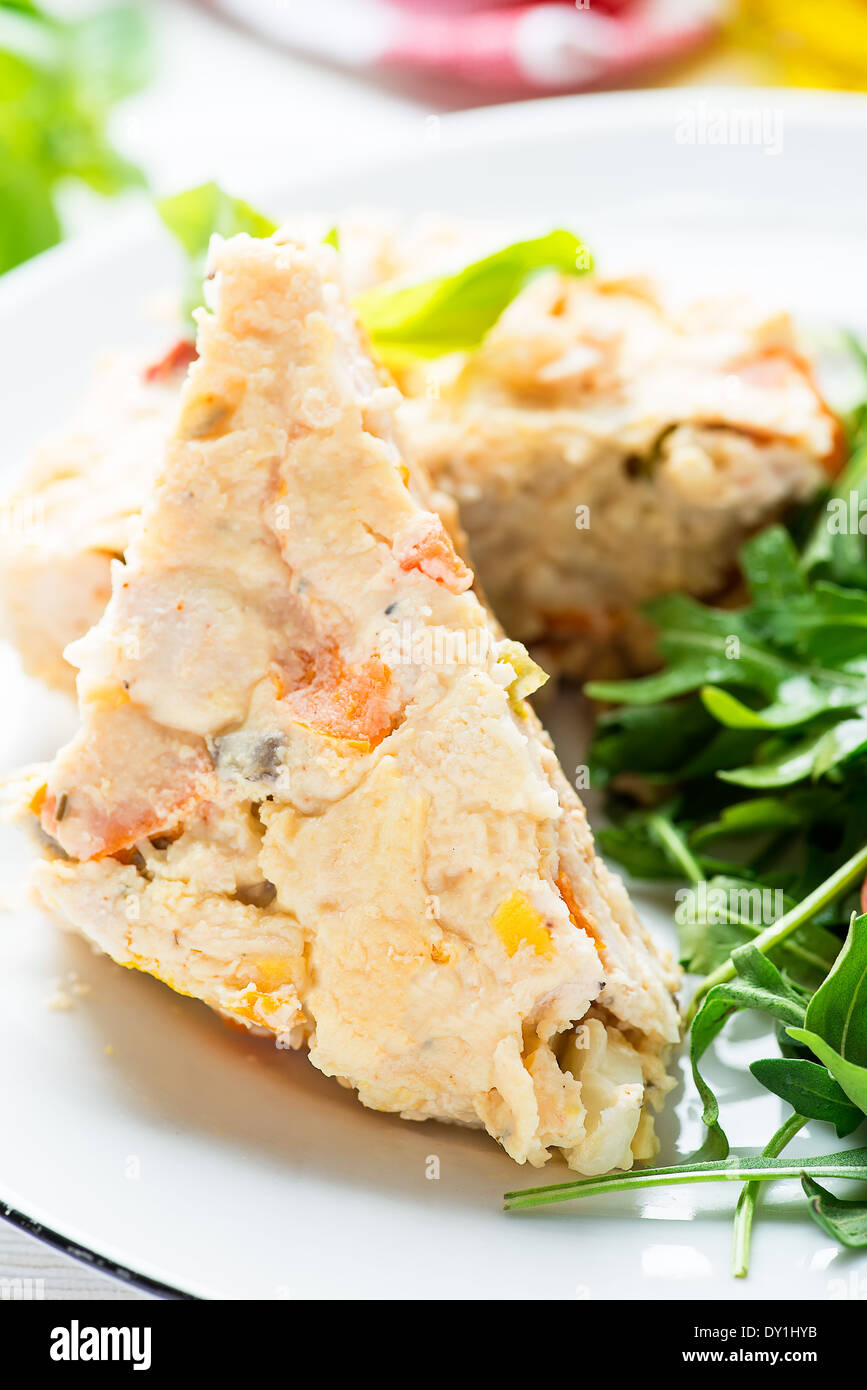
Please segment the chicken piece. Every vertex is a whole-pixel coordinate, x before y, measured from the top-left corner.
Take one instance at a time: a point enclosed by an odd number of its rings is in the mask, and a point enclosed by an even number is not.
[[[79,668],[80,733],[56,758],[37,797],[42,830],[58,847],[37,868],[37,891],[44,903],[120,963],[144,970],[291,1047],[307,1043],[311,1062],[375,1109],[484,1127],[515,1160],[540,1165],[557,1149],[578,1172],[624,1167],[653,1151],[650,1110],[668,1090],[663,1059],[678,1035],[677,969],[642,928],[621,884],[596,857],[585,814],[522,694],[541,677],[521,647],[504,639],[471,589],[472,575],[450,544],[421,473],[404,462],[395,420],[399,393],[382,383],[341,296],[333,251],[237,237],[212,249],[213,313],[199,314],[198,355],[183,390],[176,427],[124,564],[114,564],[111,599],[98,626],[68,653]]]

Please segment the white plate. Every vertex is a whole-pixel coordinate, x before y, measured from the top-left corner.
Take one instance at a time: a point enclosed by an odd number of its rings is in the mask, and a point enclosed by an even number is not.
[[[15,905],[0,920],[0,1203],[141,1275],[201,1296],[376,1298],[832,1298],[867,1294],[867,1264],[836,1248],[810,1221],[789,1184],[768,1193],[757,1228],[752,1274],[746,1283],[728,1277],[732,1188],[674,1189],[507,1216],[499,1208],[503,1190],[565,1177],[555,1163],[543,1175],[515,1166],[482,1134],[373,1114],[298,1057],[227,1029],[202,1005],[179,998],[149,978],[121,970],[34,913]],[[867,104],[859,98],[683,91],[533,103],[434,122],[426,138],[369,164],[280,190],[285,209],[366,204],[575,225],[596,247],[602,265],[655,271],[683,292],[738,286],[766,293],[821,322],[865,322],[863,265],[867,212],[861,171],[867,131]],[[162,345],[166,333],[146,312],[179,272],[177,256],[152,219],[144,217],[107,237],[60,248],[0,284],[4,445],[7,466],[66,414],[96,355],[107,347]],[[50,755],[73,725],[72,711],[23,677],[11,652],[2,653],[0,767]],[[782,1107],[745,1078],[746,1062],[762,1050],[761,1031],[744,1019],[732,1027],[711,1068],[736,1145],[761,1143],[779,1123]],[[698,1138],[695,1096],[681,1088],[661,1125],[665,1161],[691,1151]],[[71,972],[92,988],[70,1011],[51,1011],[45,1003]],[[4,832],[4,893],[21,880],[22,840]],[[642,910],[666,934],[665,897],[641,896]],[[710,143],[748,131],[753,118],[759,144]],[[440,1179],[426,1177],[433,1155],[439,1159]]]

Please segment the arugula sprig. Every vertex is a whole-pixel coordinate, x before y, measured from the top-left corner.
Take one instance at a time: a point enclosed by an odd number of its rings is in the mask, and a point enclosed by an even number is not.
[[[682,962],[703,975],[688,1013],[690,1061],[707,1138],[699,1153],[683,1164],[507,1195],[508,1209],[645,1186],[745,1178],[734,1216],[731,1270],[740,1277],[747,1275],[752,1227],[763,1180],[799,1176],[811,1216],[829,1235],[850,1248],[867,1248],[867,1201],[839,1198],[816,1180],[843,1172],[840,1153],[812,1159],[780,1157],[808,1122],[831,1125],[840,1139],[855,1133],[867,1114],[867,916],[853,916],[842,948],[838,928],[852,894],[867,870],[867,553],[861,519],[867,512],[867,404],[849,416],[851,458],[835,488],[817,503],[801,549],[783,526],[772,527],[747,543],[740,561],[750,600],[738,610],[711,609],[680,595],[647,606],[658,629],[662,670],[636,681],[591,683],[588,694],[619,707],[600,716],[590,757],[596,783],[608,783],[614,823],[598,835],[603,848],[637,876],[685,882],[709,899],[716,889],[727,908],[679,918]],[[756,1158],[732,1159],[717,1096],[701,1072],[705,1056],[732,1017],[745,1010],[764,1015],[781,1054],[755,1060],[750,1069],[756,1081],[788,1105],[790,1112]],[[739,891],[779,889],[785,906],[782,917],[760,928],[736,910]],[[845,1156],[847,1175],[867,1181],[866,1149]]]
[[[107,135],[107,120],[115,103],[139,89],[149,72],[148,27],[141,7],[133,5],[112,6],[70,22],[58,19],[41,6],[0,0],[0,207],[0,274],[59,242],[63,233],[57,193],[69,179],[86,185],[99,194],[111,195],[144,182],[143,174],[114,148]]]
[[[638,876],[679,877],[681,867],[654,835],[652,818],[662,806],[680,832],[705,878],[719,872],[784,890],[794,900],[802,898],[857,848],[867,806],[867,591],[811,577],[806,555],[799,557],[787,532],[778,525],[750,541],[741,556],[752,602],[734,611],[710,609],[682,595],[659,600],[647,607],[659,630],[659,650],[666,663],[660,672],[632,681],[590,683],[587,694],[620,707],[601,715],[590,755],[592,776],[610,788],[613,825],[599,835],[603,849]],[[644,787],[644,808],[622,794],[623,782]]]

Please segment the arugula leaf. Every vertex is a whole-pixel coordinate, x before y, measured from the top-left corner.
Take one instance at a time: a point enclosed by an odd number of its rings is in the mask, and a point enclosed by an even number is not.
[[[853,493],[857,502],[861,500],[867,481],[867,445],[859,439],[847,464],[816,520],[814,528],[804,547],[801,563],[804,573],[811,578],[825,577],[841,584],[851,584],[863,588],[867,587],[867,562],[865,558],[863,537],[859,529],[831,525],[832,515],[848,509]]]
[[[276,229],[276,224],[243,200],[233,197],[212,181],[156,201],[156,208],[164,223],[182,245],[190,260],[187,289],[184,300],[184,311],[189,316],[203,304],[202,286],[208,249],[213,234],[229,237],[241,233],[260,238],[270,236]]]
[[[849,1098],[860,1108],[863,1113],[867,1114],[867,1067],[853,1063],[829,1044],[818,1034],[809,1029],[798,1027],[788,1027],[787,1031],[790,1037],[806,1046],[821,1060]]]
[[[838,722],[833,728],[827,731],[815,750],[812,771],[812,778],[816,779],[827,774],[852,758],[867,750],[867,717]],[[858,714],[867,714],[867,707],[864,707]]]
[[[752,1062],[750,1071],[762,1085],[792,1106],[793,1110],[809,1119],[815,1119],[834,1125],[839,1138],[844,1138],[858,1127],[864,1119],[862,1112],[852,1104],[842,1089],[824,1067],[808,1060],[779,1058],[771,1058]]]
[[[792,829],[803,823],[802,813],[798,809],[793,799],[788,801],[778,797],[768,796],[740,802],[722,808],[717,819],[698,828],[692,836],[692,844],[701,846],[720,837],[728,836],[753,835],[770,830]]]
[[[719,771],[718,775],[721,780],[740,787],[759,790],[767,790],[789,787],[809,777],[813,772],[817,759],[827,747],[826,738],[827,729],[822,727],[794,743],[772,743],[767,746],[767,753],[764,759],[757,758],[753,764]]]
[[[858,684],[852,687],[839,685],[825,686],[802,673],[780,681],[773,702],[759,710],[750,707],[726,690],[706,685],[701,692],[704,705],[718,722],[732,728],[767,729],[787,729],[810,721],[833,710],[857,707],[867,697],[867,685]]]
[[[867,1246],[867,1202],[840,1199],[824,1188],[805,1172],[801,1178],[802,1186],[808,1201],[808,1207],[813,1218],[821,1228],[841,1244],[849,1248],[860,1249]]]
[[[676,880],[682,877],[680,871],[673,866],[669,857],[663,848],[644,834],[637,835],[628,823],[622,826],[609,826],[600,828],[595,837],[602,852],[616,859],[633,877],[648,880]]]
[[[839,1049],[841,1053],[862,1065],[867,1065],[867,914],[853,918],[843,947],[825,982],[812,998],[807,1016],[807,1026]]]
[[[754,990],[771,995],[803,1012],[804,1006],[802,993],[785,980],[780,971],[768,957],[754,945],[750,944],[733,952],[732,960],[738,975]],[[774,1013],[775,1017],[782,1018],[782,1013]]]
[[[453,275],[443,275],[412,285],[386,285],[365,291],[356,298],[355,305],[374,346],[385,359],[412,357],[430,358],[457,351],[470,351],[476,348],[532,275],[544,270],[558,270],[565,274],[582,275],[592,269],[592,259],[586,247],[570,232],[559,229],[539,238],[516,242],[466,266]]]
[[[716,985],[706,994],[692,1022],[690,1037],[690,1058],[694,1081],[703,1105],[702,1120],[709,1132],[703,1151],[724,1158],[728,1153],[728,1140],[719,1122],[719,1104],[713,1091],[701,1074],[699,1064],[706,1051],[721,1031],[730,1016],[744,1008],[766,1013],[788,1027],[799,1025],[805,1018],[805,1003],[800,993],[787,983],[775,965],[751,944],[736,950],[731,957],[740,978]]]
[[[740,559],[742,572],[750,590],[753,600],[757,604],[787,600],[807,592],[807,582],[796,547],[789,533],[782,526],[771,526],[750,539],[742,548]]]
[[[867,630],[867,594],[861,589],[846,587],[820,580],[806,593],[794,596],[777,608],[757,611],[756,620],[772,632],[774,640],[809,659],[838,670],[839,674],[849,671],[856,677],[864,677],[866,667],[864,641]]]
[[[788,1027],[789,1036],[809,1047],[824,1064],[853,1104],[867,1115],[867,914],[853,919],[844,947],[828,977],[810,1001],[803,1026]]]
[[[823,497],[817,505],[812,533],[800,557],[792,536],[782,525],[766,529],[743,546],[740,559],[751,601],[736,610],[712,609],[683,596],[658,600],[645,610],[657,627],[662,670],[638,680],[590,683],[587,694],[619,705],[600,718],[588,758],[597,782],[609,788],[609,810],[616,827],[605,849],[634,872],[648,856],[642,813],[629,810],[628,800],[679,802],[675,820],[704,872],[745,873],[798,899],[806,896],[858,849],[867,811],[867,533],[867,448],[867,404],[857,413],[857,449],[836,492],[849,510],[844,534],[834,534]],[[716,931],[708,946],[716,957],[731,935]],[[709,846],[718,841],[725,854],[710,859]],[[690,952],[702,958],[693,933]],[[841,920],[826,912],[822,925]],[[641,844],[640,854],[631,843],[632,834]]]
[[[120,4],[73,21],[59,20],[39,5],[0,5],[0,197],[5,215],[0,220],[0,274],[59,241],[63,230],[56,197],[64,181],[75,180],[106,196],[144,182],[142,173],[111,146],[105,129],[112,105],[138,88],[148,75],[150,54],[144,11],[138,6]]]

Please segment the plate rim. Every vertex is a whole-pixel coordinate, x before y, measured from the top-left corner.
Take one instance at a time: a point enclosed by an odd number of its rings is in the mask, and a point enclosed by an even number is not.
[[[199,1301],[201,1296],[131,1268],[85,1244],[79,1242],[0,1199],[0,1215],[8,1224],[89,1268],[95,1269],[101,1274],[118,1279],[124,1284],[168,1301]]]
[[[546,97],[436,115],[441,131],[435,148],[442,154],[458,149],[477,153],[496,144],[504,146],[546,133],[559,136],[600,130],[625,132],[639,125],[645,130],[670,123],[675,109],[702,101],[725,101],[749,108],[769,104],[783,111],[785,118],[820,130],[867,130],[867,94],[802,89],[701,85]],[[131,256],[137,244],[154,239],[159,227],[153,207],[142,203],[110,218],[106,226],[75,235],[8,272],[0,283],[0,318],[7,321],[35,295],[47,294],[53,285],[96,264],[104,253],[125,239]],[[197,1293],[131,1266],[23,1210],[20,1199],[6,1200],[0,1193],[0,1217],[14,1227],[81,1263],[163,1300],[197,1301],[210,1295]],[[381,172],[419,151],[417,130],[395,136],[362,164],[372,172]],[[342,167],[358,172],[358,162],[332,151],[316,171],[302,173],[295,183],[301,188],[314,181],[338,176]],[[288,195],[294,183],[290,174],[281,180],[252,191],[251,199]]]

